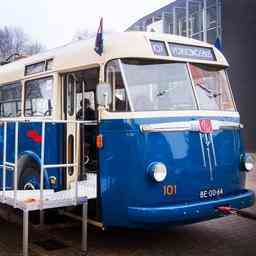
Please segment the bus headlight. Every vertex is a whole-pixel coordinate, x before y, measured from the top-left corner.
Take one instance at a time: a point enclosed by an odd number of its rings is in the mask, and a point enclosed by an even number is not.
[[[157,182],[161,182],[164,181],[167,175],[167,170],[166,166],[163,163],[157,162],[150,164],[148,168],[148,172],[150,176],[153,180]]]
[[[254,160],[250,154],[245,154],[244,159],[243,157],[243,162],[245,170],[249,172],[253,170],[254,168]]]

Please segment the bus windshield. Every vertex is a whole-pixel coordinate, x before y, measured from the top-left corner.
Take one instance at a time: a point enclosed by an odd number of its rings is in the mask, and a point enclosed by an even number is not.
[[[198,109],[202,110],[223,111],[235,111],[232,95],[230,90],[226,73],[222,68],[213,67],[206,65],[179,63],[174,63],[158,60],[123,59],[121,62],[123,73],[123,79],[127,84],[127,92],[133,111],[171,111],[194,110]],[[190,69],[191,76],[188,74]]]
[[[187,68],[186,63],[173,63],[160,61],[134,60],[128,59],[130,60],[122,60],[123,72],[126,80],[132,106],[134,111],[147,111],[182,110],[193,110],[197,108],[192,88],[192,85]]]
[[[228,81],[227,76],[224,70],[220,68],[205,65],[201,65],[189,64],[196,92],[199,103],[200,109],[205,110],[233,111],[235,111],[235,109]]]

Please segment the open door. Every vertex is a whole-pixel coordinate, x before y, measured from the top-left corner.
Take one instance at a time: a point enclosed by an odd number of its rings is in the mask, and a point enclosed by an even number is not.
[[[95,98],[96,88],[99,78],[99,68],[90,68],[92,69],[78,71],[64,74],[63,79],[63,109],[64,119],[68,121],[66,129],[66,158],[68,163],[78,162],[78,164],[75,168],[71,167],[67,168],[66,177],[67,188],[77,177],[80,181],[86,179],[87,173],[97,173],[98,167],[98,154],[96,148],[96,136],[98,129],[96,100]],[[75,125],[75,121],[80,121],[79,125]]]

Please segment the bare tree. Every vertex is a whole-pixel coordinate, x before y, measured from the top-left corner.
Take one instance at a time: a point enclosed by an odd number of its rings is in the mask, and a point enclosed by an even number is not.
[[[35,41],[30,43],[26,46],[25,53],[32,55],[33,55],[40,52],[44,50],[45,48],[39,41]]]
[[[0,27],[0,60],[5,60],[10,56],[18,54],[22,55],[23,54],[29,54],[29,55],[37,53],[43,50],[44,48],[40,43],[36,41],[36,42],[31,41],[29,37],[26,35],[22,29],[15,27],[8,27],[6,26],[1,29]]]
[[[72,41],[75,41],[87,39],[94,37],[97,34],[95,33],[88,32],[90,31],[87,29],[83,29],[85,30],[77,30],[77,31],[74,35]]]

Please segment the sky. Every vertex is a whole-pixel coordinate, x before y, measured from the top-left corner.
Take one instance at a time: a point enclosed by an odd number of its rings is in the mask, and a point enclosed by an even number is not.
[[[0,0],[0,27],[6,26],[14,26],[22,28],[33,40],[37,40],[50,49],[62,45],[71,41],[76,32],[86,30],[93,32],[97,31],[99,24],[100,17],[104,17],[104,28],[108,31],[123,31],[140,18],[149,13],[173,1],[174,0],[99,0],[14,0]]]

